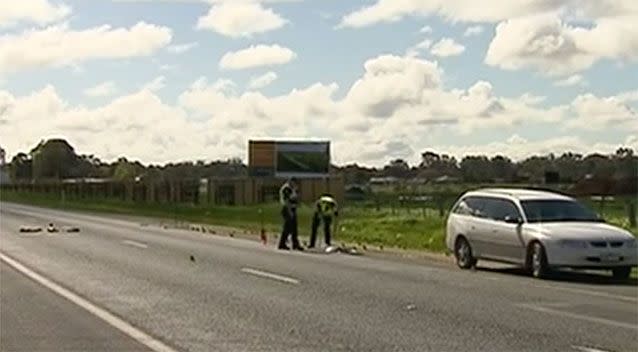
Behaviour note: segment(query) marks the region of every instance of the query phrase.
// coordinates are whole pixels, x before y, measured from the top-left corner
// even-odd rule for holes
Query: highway
[[[63,351],[363,351],[638,351],[638,287],[635,282],[620,283],[588,274],[562,274],[557,280],[537,281],[512,270],[495,266],[474,271],[462,271],[446,262],[363,256],[282,252],[254,241],[151,226],[125,218],[83,214],[4,203],[0,204],[0,287],[1,299],[0,351]],[[80,233],[18,233],[21,225],[45,226],[49,222],[80,227]]]

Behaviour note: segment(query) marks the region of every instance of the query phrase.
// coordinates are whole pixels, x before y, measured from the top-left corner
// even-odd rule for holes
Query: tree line
[[[65,139],[50,139],[42,141],[28,153],[21,152],[14,156],[7,166],[10,177],[14,182],[54,180],[73,178],[108,178],[117,181],[151,180],[156,181],[174,181],[190,179],[198,179],[206,177],[234,177],[247,175],[247,168],[239,158],[222,161],[204,162],[205,161],[170,163],[162,165],[151,164],[145,165],[138,161],[131,161],[124,157],[110,163],[101,160],[93,155],[77,154],[72,146]]]
[[[514,161],[502,154],[491,157],[483,155],[468,155],[459,160],[452,156],[431,151],[423,151],[419,165],[411,165],[403,159],[394,159],[382,168],[373,168],[353,164],[331,167],[331,173],[338,174],[344,177],[347,184],[365,184],[375,177],[392,177],[400,179],[417,179],[427,183],[445,179],[457,182],[474,183],[537,183],[550,173],[560,178],[560,182],[572,183],[591,177],[613,179],[623,179],[634,178],[638,175],[638,158],[632,148],[620,147],[614,154],[608,155],[594,153],[586,155],[569,152],[558,155],[553,154],[532,156],[520,161]],[[111,163],[105,162],[93,155],[77,154],[74,148],[64,139],[43,140],[27,153],[17,153],[7,166],[8,172],[13,181],[35,181],[72,178],[109,178],[118,181],[126,181],[146,179],[157,181],[193,180],[209,177],[242,177],[248,175],[248,168],[240,158],[208,162],[200,161],[145,165],[137,161],[131,161],[123,157]]]

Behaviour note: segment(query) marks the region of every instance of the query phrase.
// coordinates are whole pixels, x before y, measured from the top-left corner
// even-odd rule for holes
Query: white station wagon
[[[617,227],[607,224],[591,210],[574,199],[563,195],[542,191],[519,189],[486,189],[466,193],[455,204],[447,222],[446,243],[448,249],[454,253],[459,268],[467,269],[476,265],[478,258],[516,264],[528,269],[534,277],[545,277],[552,268],[566,268],[611,270],[615,278],[628,278],[633,267],[638,265],[638,247],[636,238],[629,232]]]

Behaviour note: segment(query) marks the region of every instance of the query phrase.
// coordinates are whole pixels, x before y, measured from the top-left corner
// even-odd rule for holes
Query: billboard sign
[[[288,141],[266,142],[257,142],[251,141],[249,149],[249,168],[252,176],[272,176],[285,178],[290,177],[325,177],[329,175],[330,167],[330,142],[292,142]]]

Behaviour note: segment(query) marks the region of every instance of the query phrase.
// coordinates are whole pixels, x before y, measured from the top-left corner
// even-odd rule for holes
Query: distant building
[[[374,177],[370,179],[369,183],[373,185],[389,185],[397,183],[400,180],[396,177],[389,176],[387,177]]]
[[[0,167],[4,167],[6,163],[6,152],[4,148],[0,147]]]

